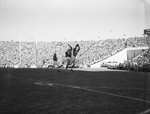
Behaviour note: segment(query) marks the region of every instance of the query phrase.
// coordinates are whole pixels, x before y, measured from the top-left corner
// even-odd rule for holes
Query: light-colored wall
[[[118,63],[122,63],[127,60],[127,50],[137,50],[142,49],[140,50],[147,49],[149,48],[147,47],[140,47],[138,48],[127,48],[123,50],[120,52],[119,52],[116,54],[102,61],[95,64],[91,65],[91,68],[96,68],[100,67],[103,62],[113,61],[117,61]]]

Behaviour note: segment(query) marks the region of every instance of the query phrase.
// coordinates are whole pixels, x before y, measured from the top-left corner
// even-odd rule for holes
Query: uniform
[[[75,66],[76,58],[77,55],[80,50],[80,47],[78,43],[73,50],[71,60],[71,62],[69,63],[73,64],[73,68]]]
[[[58,67],[58,62],[57,61],[58,59],[56,53],[55,53],[53,57],[53,62],[54,60],[53,65],[55,68]]]
[[[62,63],[65,68],[66,66],[66,70],[69,65],[70,65],[71,61],[72,51],[72,47],[69,45],[70,48],[65,52],[65,58],[64,58]]]

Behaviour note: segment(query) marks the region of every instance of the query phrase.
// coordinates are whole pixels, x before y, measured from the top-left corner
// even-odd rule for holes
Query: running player
[[[72,56],[72,47],[68,43],[69,49],[65,52],[65,58],[63,59],[62,64],[61,66],[59,66],[59,69],[60,67],[64,66],[67,70],[68,66],[70,65],[71,57]],[[66,64],[66,65],[65,65]],[[65,66],[64,65],[65,65]]]
[[[80,47],[79,44],[76,44],[75,48],[73,50],[72,59],[71,57],[71,62],[73,65],[73,67],[75,67],[76,57],[79,51],[80,51]]]
[[[57,55],[58,54],[54,53],[53,58],[53,66],[54,68],[58,67],[58,64],[57,59],[58,61]]]
[[[72,65],[72,68],[75,67],[76,57],[79,51],[80,51],[80,47],[79,44],[76,44],[75,48],[73,48],[73,50],[70,64]]]
[[[56,68],[57,67],[58,69],[58,64],[57,60],[58,60],[56,52],[55,52],[53,56],[53,64],[52,65],[48,65],[48,68]],[[48,58],[47,60],[49,60]]]
[[[68,43],[69,49],[65,52],[66,62],[67,62],[66,69],[67,69],[70,64],[72,55],[72,48]]]
[[[65,53],[65,57],[67,57],[63,60],[62,64],[64,64],[60,66],[62,66],[66,63],[65,69],[66,67],[66,70],[69,66],[70,64],[71,66],[71,70],[72,72],[72,68],[76,66],[75,65],[76,57],[79,51],[80,51],[80,47],[79,44],[76,44],[75,48],[71,49],[73,48],[69,45],[68,44],[69,48]]]

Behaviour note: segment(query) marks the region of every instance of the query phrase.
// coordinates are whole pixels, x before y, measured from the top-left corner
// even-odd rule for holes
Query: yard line
[[[78,86],[74,86],[63,84],[55,83],[49,83],[51,84],[53,85],[66,87],[71,88],[83,90],[93,92],[107,95],[116,97],[128,99],[138,101],[149,103],[150,103],[150,101],[148,100],[140,99],[132,97],[125,96],[111,93],[106,92],[102,91],[99,91],[87,88]],[[47,85],[50,84],[48,83],[44,83]]]
[[[150,101],[148,100],[140,99],[132,97],[125,96],[111,93],[106,92],[102,91],[99,91],[87,88],[78,86],[75,86],[63,84],[56,83],[46,82],[38,80],[28,78],[18,77],[12,76],[10,77],[16,78],[25,79],[31,81],[35,82],[33,83],[38,83],[39,82],[44,84],[47,85],[52,86],[50,85],[56,86],[54,85],[58,86],[61,86],[71,88],[83,90],[93,92],[107,95],[121,98],[128,99],[136,101],[147,102],[145,103],[150,103]]]
[[[148,109],[144,111],[138,114],[146,114],[150,113],[150,109]]]
[[[143,88],[122,88],[110,87],[93,87],[97,89],[97,88],[100,89],[112,89],[125,90],[146,90]],[[150,89],[147,89],[147,91],[150,91]]]
[[[46,85],[53,86],[53,84],[51,83],[46,83],[40,82],[36,82],[33,84],[40,85]]]

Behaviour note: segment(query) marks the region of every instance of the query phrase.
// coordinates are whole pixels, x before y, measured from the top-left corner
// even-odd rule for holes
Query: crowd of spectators
[[[77,65],[79,66],[90,65],[103,60],[111,56],[127,47],[143,47],[147,46],[145,37],[133,37],[135,38],[130,38],[126,39],[122,38],[114,39],[110,39],[95,41],[84,41],[64,42],[24,42],[4,41],[0,41],[0,67],[15,67],[13,66],[17,65],[20,67],[29,67],[33,65],[37,66],[38,67],[45,67],[51,64],[53,64],[53,60],[52,58],[54,53],[56,52],[57,54],[58,59],[58,63],[61,64],[63,57],[64,59],[64,54],[68,47],[67,45],[69,44],[73,47],[77,44],[79,44],[81,48],[77,56]],[[139,57],[134,61],[139,61],[140,64],[140,59],[143,63],[143,58]]]
[[[8,67],[13,67],[14,64],[17,64],[19,57],[18,48],[19,50],[19,42],[7,41],[1,41],[0,44],[0,66],[3,67],[10,66]]]
[[[81,62],[88,64],[93,64],[109,57],[120,51],[125,48],[125,47],[124,43],[125,39],[109,39],[105,40],[102,40],[94,44],[84,55],[85,56],[81,56],[79,59],[79,61],[83,61]]]
[[[150,50],[148,49],[146,50],[142,53],[136,57],[130,60],[126,61],[123,63],[118,64],[118,65],[113,66],[109,66],[105,65],[107,66],[103,65],[106,67],[114,69],[126,70],[139,71],[150,71],[150,64],[147,63],[150,63],[149,59],[150,61],[150,52],[149,54]]]
[[[47,66],[51,64],[53,64],[53,55],[56,51],[58,59],[58,62],[60,65],[65,55],[65,51],[67,50],[69,44],[73,47],[78,43],[81,47],[79,54],[84,52],[94,41],[89,41],[71,42],[23,42],[5,41],[0,41],[0,67],[13,67],[16,65],[18,65],[20,67],[32,67],[30,66],[35,65],[38,67],[43,67]]]
[[[147,40],[145,36],[143,37],[139,37],[129,38],[126,40],[127,46],[128,47],[146,47],[147,45]]]

